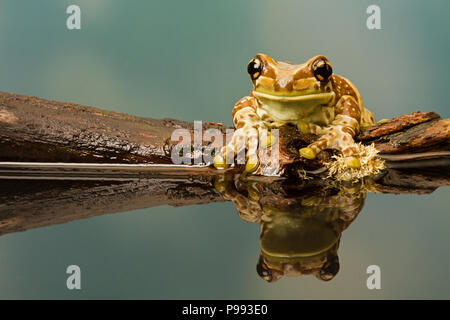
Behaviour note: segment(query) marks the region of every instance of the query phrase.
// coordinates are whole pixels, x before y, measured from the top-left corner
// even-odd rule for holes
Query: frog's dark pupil
[[[330,280],[339,272],[339,268],[340,268],[339,262],[335,261],[334,261],[330,263],[326,266],[326,267],[320,270],[320,275],[322,279],[326,281]]]
[[[255,59],[252,59],[248,65],[247,70],[250,76],[255,80],[260,76],[262,69],[262,64],[259,60]]]
[[[263,263],[261,257],[260,260],[258,264],[257,265],[257,272],[260,276],[261,277],[267,281],[272,281],[272,275],[270,271],[268,269],[264,262]]]
[[[332,68],[330,64],[324,60],[323,59],[319,59],[314,63],[313,68],[314,76],[320,81],[324,82],[328,80],[332,74]]]

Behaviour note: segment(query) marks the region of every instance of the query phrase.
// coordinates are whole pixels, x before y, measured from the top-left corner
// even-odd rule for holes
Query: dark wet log
[[[144,118],[80,105],[0,92],[0,161],[76,162],[93,163],[156,163],[171,164],[171,149],[179,142],[170,140],[173,129],[186,128],[193,134],[193,124],[177,120]],[[411,115],[404,115],[384,124],[373,127],[362,132],[356,139],[365,144],[374,143],[381,153],[390,154],[416,153],[426,150],[449,150],[450,130],[450,119],[442,119],[435,113],[416,112]],[[293,127],[284,127],[280,132],[281,161],[283,166],[298,161],[306,167],[320,167],[323,160],[328,158],[330,154],[326,152],[319,156],[318,161],[305,161],[298,158],[298,148],[306,145],[316,138],[314,135],[302,134]],[[224,132],[225,127],[205,122],[203,129],[216,128]]]
[[[129,115],[71,103],[59,102],[21,95],[0,92],[0,161],[72,162],[97,163],[160,163],[171,164],[171,149],[176,142],[171,142],[171,135],[174,129],[181,128],[189,129],[193,135],[193,124],[186,122],[170,119],[157,119],[138,117]],[[213,127],[223,131],[225,127],[207,123],[202,125],[204,129]]]

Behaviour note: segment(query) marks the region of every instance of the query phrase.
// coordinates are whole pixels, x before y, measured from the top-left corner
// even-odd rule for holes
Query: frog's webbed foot
[[[347,127],[339,125],[335,125],[326,129],[324,134],[317,140],[308,146],[299,150],[301,156],[307,159],[314,159],[318,153],[326,149],[334,149],[340,151],[345,158],[346,156],[346,163],[349,168],[359,168],[361,164],[358,157],[354,156],[358,150],[357,146],[353,139],[354,131]]]
[[[300,149],[300,155],[308,159],[314,159],[319,152],[326,149],[334,149],[339,150],[346,159],[346,163],[349,168],[360,168],[361,164],[358,158],[352,155],[357,153],[358,149],[353,138],[360,129],[361,113],[361,108],[353,96],[343,95],[336,104],[336,110],[337,114],[331,125],[323,130],[322,135],[319,139],[305,148]]]
[[[320,130],[321,137],[307,147],[300,149],[300,154],[304,157],[310,159],[315,158],[318,153],[325,149],[332,149],[339,150],[341,154],[333,156],[334,160],[325,164],[328,170],[328,174],[338,180],[357,180],[367,176],[375,175],[385,168],[384,161],[377,157],[378,150],[372,145],[363,145],[355,142],[353,138],[360,129],[360,124],[372,125],[375,121],[373,115],[365,109],[361,109],[359,105],[353,97],[346,95],[340,98],[335,108],[337,114],[330,126]]]
[[[258,146],[259,134],[257,129],[252,127],[244,127],[238,129],[235,131],[231,140],[227,145],[222,148],[218,156],[214,161],[214,165],[218,168],[223,168],[222,163],[226,166],[234,162],[235,157],[246,150],[245,154],[246,164],[245,169],[247,172],[251,172],[255,170],[259,165],[259,159],[257,153]],[[238,164],[242,161],[238,158],[237,160]]]
[[[239,157],[240,153],[245,151],[245,169],[248,173],[254,171],[259,167],[258,146],[267,147],[270,143],[270,138],[267,127],[260,119],[256,112],[256,108],[257,102],[254,97],[249,96],[242,99],[236,104],[233,110],[233,121],[236,129],[230,142],[225,146],[221,150],[214,160],[214,166],[219,169],[225,168],[234,162],[235,157],[238,156],[237,162],[240,164],[244,162]]]

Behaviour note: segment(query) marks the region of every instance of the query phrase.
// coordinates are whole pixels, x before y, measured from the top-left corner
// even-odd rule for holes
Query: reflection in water
[[[0,164],[0,236],[26,230],[59,224],[109,213],[123,212],[163,205],[179,206],[196,205],[228,200],[234,203],[241,218],[246,221],[261,224],[260,248],[261,252],[257,267],[258,274],[267,281],[273,282],[284,276],[314,275],[318,279],[326,281],[334,278],[339,271],[338,250],[341,234],[354,220],[362,209],[367,192],[419,194],[430,194],[438,187],[450,185],[450,165],[448,157],[441,165],[424,166],[429,162],[422,162],[414,168],[409,163],[402,168],[390,169],[376,177],[352,184],[339,183],[318,177],[309,180],[272,178],[240,175],[233,169],[217,176],[217,171],[206,168],[178,168],[159,166],[150,166],[144,170],[140,167],[108,167],[89,168],[49,166],[42,168],[31,167],[27,164]]]
[[[312,275],[321,280],[328,281],[334,278],[339,270],[338,250],[341,234],[355,219],[363,207],[366,194],[371,188],[373,181],[367,180],[353,184],[340,184],[320,186],[308,181],[292,183],[288,181],[271,183],[254,181],[246,181],[238,178],[233,180],[225,176],[217,176],[215,184],[216,188],[221,192],[225,199],[233,201],[241,218],[248,222],[260,223],[261,228],[260,237],[261,254],[256,268],[259,275],[268,282],[275,282],[283,276],[289,276]]]

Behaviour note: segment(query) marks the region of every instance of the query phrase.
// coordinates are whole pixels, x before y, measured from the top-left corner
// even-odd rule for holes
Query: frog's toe
[[[301,200],[302,207],[303,206],[309,206],[309,207],[313,206],[317,206],[320,202],[320,198],[317,196],[312,196],[305,198]]]
[[[309,124],[304,121],[300,120],[298,120],[297,123],[297,129],[302,133],[307,134],[305,133],[310,133]]]
[[[248,195],[249,198],[255,200],[259,200],[261,196],[260,192],[259,191],[255,185],[254,183],[249,183],[247,187]]]
[[[361,165],[360,160],[356,157],[350,156],[352,157],[346,157],[345,159],[345,163],[347,167],[353,169],[357,169],[361,168]]]
[[[221,154],[214,156],[213,164],[216,169],[224,169],[228,168],[228,164],[227,164],[225,159]]]
[[[217,176],[214,182],[214,186],[217,191],[221,193],[222,193],[226,192],[227,188],[230,183],[225,177]]]
[[[380,125],[385,124],[390,122],[393,120],[386,119],[382,119],[380,120],[375,124]]]
[[[266,148],[270,147],[274,144],[276,143],[276,138],[273,136],[269,134],[262,138],[261,142],[261,146],[262,148]]]
[[[249,173],[253,172],[257,169],[259,165],[259,161],[258,157],[254,156],[248,159],[245,167],[245,171]]]
[[[308,159],[314,159],[316,156],[316,154],[312,148],[306,147],[305,148],[301,148],[299,151],[301,157]]]

